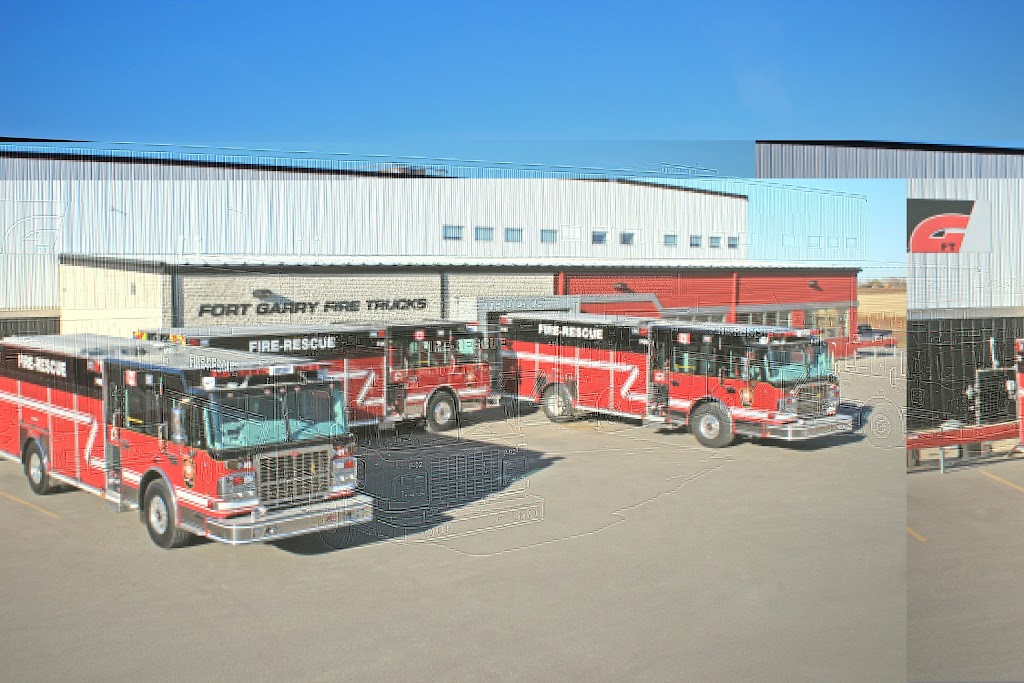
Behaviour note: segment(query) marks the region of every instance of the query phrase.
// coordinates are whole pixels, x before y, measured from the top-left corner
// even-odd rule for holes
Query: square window
[[[782,234],[782,247],[797,247],[797,239],[796,235],[792,234]]]
[[[819,248],[821,245],[821,236],[817,235],[812,235],[808,237],[808,247],[815,248]]]
[[[490,227],[483,227],[479,226],[475,228],[475,237],[476,241],[493,241],[494,228]]]
[[[715,249],[721,248],[722,241],[721,236],[714,235],[709,238],[709,247]]]
[[[852,238],[847,238],[847,248],[854,249],[858,248],[858,239],[854,237],[850,237]]]
[[[737,249],[739,246],[739,236],[729,236],[727,244],[729,249]]]
[[[607,243],[607,231],[592,231],[592,244],[597,245],[603,245]]]
[[[667,247],[673,247],[677,246],[677,240],[678,236],[673,233],[669,234],[665,234],[663,244]]]
[[[624,232],[620,234],[620,244],[623,245],[630,246],[634,244],[635,238],[635,233],[631,232]]]
[[[839,238],[836,236],[831,236],[827,238],[828,240],[828,248],[839,248]]]
[[[450,225],[443,225],[443,239],[456,241],[462,239],[462,226]]]
[[[553,229],[542,229],[540,232],[540,239],[541,243],[553,243],[557,242],[557,231]]]
[[[505,228],[505,242],[522,242],[524,233],[523,229],[519,228]]]
[[[690,235],[690,248],[700,248],[702,245],[702,237],[699,235]]]

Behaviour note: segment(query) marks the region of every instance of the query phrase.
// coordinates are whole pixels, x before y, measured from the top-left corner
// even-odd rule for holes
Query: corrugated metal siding
[[[431,256],[441,260],[463,258],[596,258],[643,263],[654,258],[672,258],[697,263],[709,259],[746,258],[746,199],[630,184],[556,178],[456,179],[374,177],[218,166],[197,166],[49,158],[0,157],[0,217],[12,240],[24,242],[16,232],[27,206],[45,206],[57,235],[50,258],[13,258],[11,249],[0,254],[0,262],[13,286],[0,298],[0,307],[53,307],[57,302],[55,254],[159,256],[173,260],[191,255],[283,256],[309,259],[380,256]],[[462,226],[462,240],[443,240],[443,225]],[[494,228],[492,242],[475,241],[475,226]],[[505,228],[523,229],[523,242],[505,242]],[[541,229],[558,230],[556,244],[540,243]],[[592,230],[607,230],[606,245],[591,244]],[[663,236],[667,231],[679,234],[678,247],[664,247]],[[690,233],[705,235],[701,249],[689,248]],[[721,234],[722,249],[710,249],[708,235]],[[634,233],[633,245],[619,244],[622,233]],[[728,237],[739,237],[739,249],[727,249]]]
[[[845,262],[864,261],[867,257],[867,200],[865,196],[748,179],[716,178],[672,181],[674,185],[745,195],[749,197],[747,217],[749,249],[746,256],[755,261],[824,261]]]
[[[963,151],[938,151],[930,150],[874,148],[758,142],[755,147],[755,164],[757,178],[1024,178],[1024,154],[1006,154]]]

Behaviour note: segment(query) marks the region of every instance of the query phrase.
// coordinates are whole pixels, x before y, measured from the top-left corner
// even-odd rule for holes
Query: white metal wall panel
[[[333,255],[541,256],[643,259],[667,256],[694,261],[717,257],[746,258],[746,199],[618,183],[555,179],[431,179],[299,174],[286,172],[45,159],[0,158],[1,198],[21,193],[65,203],[68,254],[172,255],[192,253],[218,254]],[[698,230],[704,234],[741,237],[739,250],[707,248],[690,249],[681,236]],[[441,234],[445,224],[463,226],[462,241],[444,241]],[[474,232],[477,225],[495,228],[493,243],[476,242]],[[540,243],[540,229],[558,229],[559,241],[551,245]],[[680,246],[666,249],[661,238],[666,231],[680,233]],[[505,228],[522,228],[523,243],[505,242]],[[608,230],[608,244],[591,245],[592,230]],[[632,247],[619,244],[623,231],[636,234]],[[580,227],[574,236],[565,228]]]

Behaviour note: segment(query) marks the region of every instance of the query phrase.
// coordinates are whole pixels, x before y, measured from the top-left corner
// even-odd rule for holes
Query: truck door
[[[651,351],[650,374],[648,398],[649,412],[654,415],[667,415],[669,394],[669,383],[668,374],[672,348],[670,331],[659,331],[651,335],[651,340],[653,347]]]

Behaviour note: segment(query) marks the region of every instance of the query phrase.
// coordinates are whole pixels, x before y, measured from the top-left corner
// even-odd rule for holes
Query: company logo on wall
[[[959,253],[963,247],[968,228],[972,224],[972,216],[975,212],[975,202],[971,200],[939,200],[907,199],[908,253]]]
[[[397,298],[395,299],[377,299],[315,302],[297,302],[289,301],[269,303],[211,303],[198,305],[198,317],[214,317],[284,315],[327,313],[325,314],[342,313],[408,311],[426,310],[428,303],[427,298]]]

